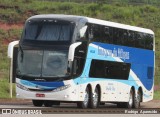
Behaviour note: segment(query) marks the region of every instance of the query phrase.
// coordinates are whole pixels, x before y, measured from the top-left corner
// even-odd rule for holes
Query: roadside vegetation
[[[160,8],[160,0],[69,0],[66,2],[58,2],[63,0],[26,0],[0,0],[0,98],[9,98],[9,86],[8,82],[9,72],[9,61],[7,57],[7,47],[8,43],[14,40],[19,40],[21,36],[22,29],[25,21],[28,17],[38,14],[65,14],[80,15],[92,17],[121,23],[152,29],[155,33],[156,39],[155,46],[156,44],[156,54],[155,81],[155,85],[158,86],[160,85],[160,14],[159,16]],[[156,88],[156,93],[155,99],[160,99],[160,89]],[[8,26],[4,26],[5,23]]]

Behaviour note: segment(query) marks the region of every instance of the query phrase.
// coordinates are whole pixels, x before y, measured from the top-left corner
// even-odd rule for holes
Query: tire
[[[103,105],[104,107],[105,103],[106,102],[100,102],[99,105]]]
[[[60,102],[56,101],[54,101],[52,102],[53,106],[60,106]]]
[[[100,100],[99,95],[99,91],[96,86],[94,93],[92,94],[91,92],[90,98],[91,96],[90,103],[90,107],[93,108],[97,108],[99,105],[99,98]]]
[[[125,108],[126,107],[126,103],[122,102],[118,102],[120,103],[117,103],[117,107],[120,108]]]
[[[138,89],[137,96],[134,96],[134,100],[133,107],[135,108],[139,108],[140,106],[141,99],[142,95],[140,91]]]
[[[77,106],[80,108],[84,108],[82,109],[88,108],[89,104],[89,91],[88,86],[85,91],[85,93],[84,100],[80,102],[77,102]]]
[[[47,100],[44,102],[44,106],[47,107],[52,107],[53,103],[52,101]]]
[[[41,107],[44,103],[44,101],[42,100],[32,100],[33,105],[37,107]]]
[[[134,91],[131,89],[130,91],[129,100],[126,104],[126,108],[130,108],[128,109],[133,108],[134,98]]]

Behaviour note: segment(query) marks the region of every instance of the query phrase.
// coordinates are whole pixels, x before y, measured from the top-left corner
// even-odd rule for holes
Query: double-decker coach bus
[[[21,39],[19,42],[17,58],[14,72],[16,81],[16,98],[31,99],[34,106],[43,106],[49,107],[53,105],[58,105],[62,102],[73,102],[77,103],[77,106],[83,108],[96,108],[100,105],[108,102],[117,104],[118,107],[135,108],[140,108],[140,102],[146,102],[153,99],[154,75],[154,57],[155,53],[154,40],[154,34],[153,30],[128,25],[81,16],[50,14],[49,14],[47,15],[39,15],[33,16],[26,20]]]

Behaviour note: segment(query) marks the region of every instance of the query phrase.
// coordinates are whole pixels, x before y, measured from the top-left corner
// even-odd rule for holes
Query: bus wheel
[[[118,108],[125,108],[126,106],[124,102],[118,102],[117,105]]]
[[[58,101],[53,101],[52,104],[54,106],[60,106],[60,102]]]
[[[91,100],[90,104],[91,108],[96,108],[99,104],[99,92],[96,86],[94,93],[92,94],[91,94],[90,98],[91,96],[91,99],[90,102]]]
[[[88,86],[85,91],[84,100],[80,102],[77,102],[77,106],[80,108],[84,108],[82,109],[87,108],[88,108],[89,100],[89,91]]]
[[[129,100],[126,104],[127,109],[128,108],[132,108],[133,107],[134,99],[134,93],[132,89],[130,91]]]
[[[141,96],[142,96],[140,91],[138,89],[137,96],[134,97],[134,102],[133,107],[135,108],[139,108],[140,106]]]
[[[41,107],[44,103],[44,101],[42,100],[32,100],[32,102],[34,106]]]
[[[105,102],[102,102],[99,104],[104,106],[105,104]]]
[[[44,106],[47,107],[52,107],[53,103],[52,101],[48,100],[47,100],[44,102]]]

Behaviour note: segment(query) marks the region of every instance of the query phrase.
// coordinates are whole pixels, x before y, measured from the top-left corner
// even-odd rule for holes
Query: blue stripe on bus
[[[38,85],[38,88],[45,89],[54,89],[65,85],[64,84],[63,82],[44,82],[34,81],[20,80],[20,83],[26,86],[33,87],[35,87],[35,89]]]
[[[131,63],[131,69],[136,75],[142,83],[147,90],[151,90],[151,89],[153,85],[153,81],[154,63],[154,52],[150,50],[139,49],[137,48],[133,48],[122,46],[106,44],[94,42],[93,44],[98,47],[109,50],[114,50],[123,49],[124,52],[129,52],[129,57],[127,59],[123,59],[123,56],[120,60],[124,62]],[[112,56],[105,56],[109,54],[104,52],[104,56],[103,53],[100,55],[98,53],[98,48],[95,48],[91,46],[89,46],[89,49],[87,57],[89,60],[86,60],[85,68],[83,74],[82,73],[81,77],[90,77],[86,75],[90,74],[89,73],[89,70],[91,62],[90,60],[93,59],[101,60],[116,61],[114,57]],[[134,77],[133,79],[132,76],[129,76],[129,81],[134,81]],[[130,85],[132,84],[127,84]],[[101,51],[103,52],[103,50]],[[93,52],[94,50],[94,54]],[[151,71],[148,71],[149,70]]]
[[[122,51],[129,52],[129,59],[122,59],[124,62],[131,63],[131,68],[133,71],[137,76],[140,80],[147,90],[151,90],[151,89],[153,85],[153,79],[154,75],[153,77],[154,61],[154,52],[151,50],[147,50],[135,48],[125,47],[123,46],[113,45],[98,43],[97,44],[96,42],[92,44],[96,44],[96,45],[101,47],[105,49],[115,50],[119,50],[117,49],[120,48],[124,50]]]

